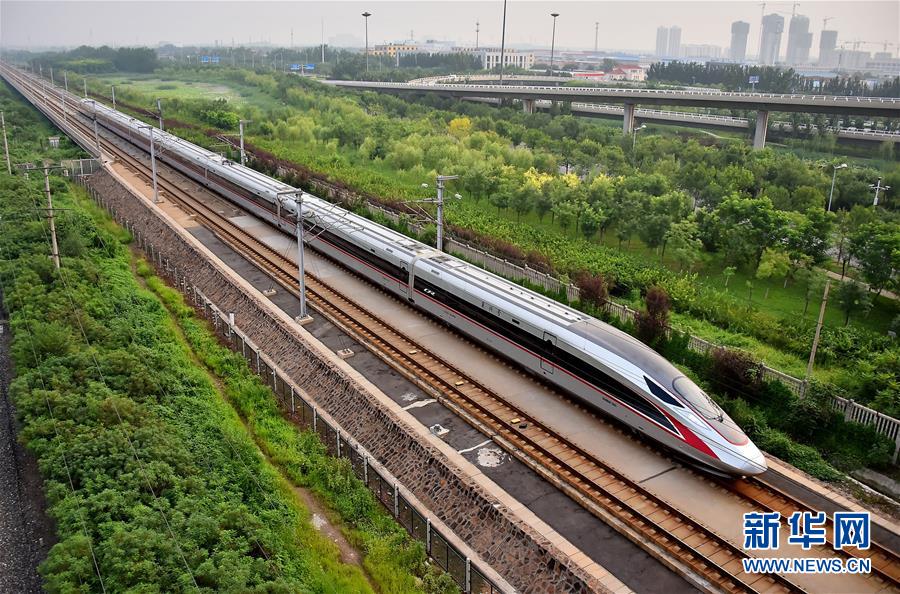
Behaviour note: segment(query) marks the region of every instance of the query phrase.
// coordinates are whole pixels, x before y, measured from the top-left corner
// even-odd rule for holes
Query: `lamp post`
[[[159,126],[160,131],[164,131],[164,123],[162,110],[161,105],[161,99],[158,98],[157,101],[158,114]]]
[[[244,145],[244,125],[251,122],[251,120],[239,120],[239,126],[240,148],[240,161],[241,165],[246,165],[246,155]]]
[[[639,131],[646,129],[646,126],[647,125],[643,124],[639,127],[634,129],[632,134],[633,138],[632,148],[632,152],[633,154],[635,149],[636,143],[636,136]]]
[[[506,14],[507,16],[507,0],[504,0],[503,5],[502,30],[501,33],[501,42],[499,66],[499,86],[503,86],[503,70],[504,66],[505,44]]]
[[[553,73],[554,54],[555,46],[555,34],[557,18],[560,14],[555,12],[549,15],[553,18],[552,34],[551,47],[550,70],[550,74],[552,77]]]
[[[879,177],[876,184],[869,184],[870,189],[874,189],[875,191],[873,205],[873,207],[877,207],[878,204],[879,194],[881,190],[887,191],[891,189],[891,186],[881,184],[883,178]]]
[[[361,13],[365,20],[365,46],[366,68],[366,73],[370,72],[369,71],[369,61],[368,38],[368,18],[372,15],[368,11]]]
[[[158,191],[157,172],[155,154],[154,138],[153,135],[154,128],[148,125],[139,126],[139,129],[149,129],[151,164],[152,180],[153,192],[153,202],[156,204],[160,203]]]
[[[827,212],[831,211],[834,189],[835,189],[836,175],[837,170],[846,168],[848,167],[847,163],[843,163],[839,165],[833,165],[833,177],[830,190],[828,203],[827,208]]]

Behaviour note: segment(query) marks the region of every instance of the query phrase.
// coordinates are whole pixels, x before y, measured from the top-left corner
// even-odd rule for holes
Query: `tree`
[[[755,199],[744,199],[733,195],[721,203],[712,214],[711,226],[717,235],[716,242],[723,251],[727,262],[734,264],[746,263],[757,269],[765,248],[773,245],[783,236],[784,222],[783,213],[775,211],[771,202],[767,197]]]
[[[804,296],[804,304],[803,315],[806,316],[811,301],[818,296],[822,295],[826,281],[826,274],[817,269],[803,268],[798,271],[796,278],[799,283],[803,283],[805,287]]]
[[[492,205],[496,207],[499,215],[503,209],[505,209],[509,207],[511,197],[516,193],[510,181],[505,181],[491,193],[489,199]]]
[[[786,287],[788,273],[790,269],[791,263],[790,257],[784,251],[768,248],[764,252],[756,272],[756,277],[760,279],[766,279],[778,277],[784,277]]]
[[[872,290],[879,294],[891,280],[895,269],[900,267],[900,228],[895,224],[878,222],[862,225],[851,238],[850,252],[857,260],[864,279],[868,282]]]
[[[589,240],[593,238],[597,232],[602,226],[605,220],[605,216],[602,210],[598,207],[587,204],[583,208],[581,219],[581,224],[580,228],[584,237]]]
[[[689,218],[675,223],[669,227],[665,237],[666,244],[678,263],[680,271],[687,267],[689,271],[700,258],[702,247],[702,243],[699,238],[699,229],[696,222]]]
[[[871,308],[872,304],[871,297],[861,284],[851,280],[845,282],[841,282],[839,287],[835,290],[835,298],[841,311],[845,313],[845,327],[849,324],[851,315],[855,313],[865,313]]]
[[[470,118],[466,117],[457,117],[449,121],[448,130],[451,135],[457,138],[462,138],[469,135],[472,130],[472,122]]]
[[[531,185],[526,183],[511,193],[509,202],[509,206],[516,212],[518,222],[521,218],[521,215],[526,214],[531,211],[541,193]]]
[[[733,266],[728,266],[723,269],[722,273],[725,279],[724,285],[727,291],[728,285],[731,277],[736,273],[736,268]]]

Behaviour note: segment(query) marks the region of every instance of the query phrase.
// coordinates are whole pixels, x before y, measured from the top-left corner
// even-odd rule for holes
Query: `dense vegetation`
[[[869,77],[857,75],[849,76],[840,76],[822,80],[803,77],[792,69],[772,66],[754,66],[737,64],[682,62],[675,61],[666,63],[660,62],[651,65],[647,74],[648,80],[653,81],[679,83],[687,85],[718,86],[725,90],[749,90],[751,86],[749,80],[749,76],[759,76],[759,82],[754,86],[758,92],[787,93],[808,93],[838,95],[858,95],[888,97],[900,97],[900,76],[878,82],[870,86]]]
[[[154,71],[158,65],[157,53],[153,48],[130,47],[111,48],[107,46],[97,47],[81,46],[75,49],[63,52],[54,52],[35,55],[25,53],[19,56],[27,60],[36,73],[40,69],[52,67],[59,72],[66,70],[83,74],[91,73],[130,72],[145,73]]]
[[[156,279],[144,263],[137,266],[153,293],[140,288],[133,275],[128,235],[89,204],[82,191],[53,176],[52,181],[63,270],[57,272],[50,261],[47,228],[35,205],[43,204],[42,178],[0,173],[0,297],[11,314],[12,352],[18,374],[11,391],[21,416],[22,438],[38,459],[59,538],[41,569],[48,591],[267,591],[368,592],[455,591],[449,576],[428,570],[423,548],[386,514],[345,462],[329,458],[315,434],[299,432],[281,416],[271,394],[240,357],[223,348],[175,292]],[[296,484],[314,491],[363,555],[364,571],[341,563],[337,549],[310,524],[308,511],[293,492]],[[0,102],[6,114],[15,113],[20,130],[15,142],[17,158],[35,158],[39,137],[52,129],[31,110],[15,104],[4,89]]]
[[[752,151],[744,143],[706,142],[664,134],[638,136],[635,148],[614,129],[561,114],[525,115],[515,110],[428,99],[415,103],[369,93],[356,97],[292,77],[281,78],[239,70],[224,71],[228,84],[255,92],[253,105],[234,106],[222,101],[169,101],[166,108],[179,132],[201,144],[214,142],[189,122],[208,123],[203,115],[212,108],[254,119],[248,138],[257,156],[256,166],[273,171],[278,158],[297,165],[298,175],[289,180],[302,185],[308,175],[323,175],[368,194],[370,199],[407,211],[401,200],[422,197],[421,183],[440,173],[459,173],[463,200],[448,205],[447,216],[456,235],[506,256],[574,279],[586,273],[601,276],[615,297],[635,304],[650,286],[661,285],[673,301],[676,324],[716,340],[747,348],[773,365],[802,376],[824,280],[822,268],[834,262],[872,287],[846,283],[833,293],[819,354],[819,372],[839,384],[850,396],[894,414],[900,412],[895,371],[891,340],[885,335],[898,311],[896,303],[876,294],[881,287],[890,288],[900,242],[896,214],[900,167],[882,162],[882,172],[863,162],[837,172],[832,213],[824,212],[833,161],[817,164],[774,150]],[[877,216],[870,205],[869,183],[881,174],[894,189],[882,195]],[[180,74],[195,78],[217,80],[200,73]],[[134,93],[134,102],[147,105],[147,98]]]

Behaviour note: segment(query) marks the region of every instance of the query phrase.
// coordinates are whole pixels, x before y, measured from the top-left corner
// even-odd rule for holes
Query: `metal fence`
[[[376,498],[409,533],[415,539],[423,543],[426,552],[436,565],[449,574],[463,592],[478,594],[499,594],[505,591],[487,578],[482,570],[452,544],[446,534],[436,527],[424,507],[404,495],[397,480],[379,464],[375,463],[362,446],[350,439],[340,427],[323,418],[307,395],[282,373],[267,355],[234,324],[232,316],[224,313],[196,287],[192,285],[184,273],[170,263],[165,254],[129,221],[120,219],[118,212],[92,189],[88,188],[92,198],[109,211],[133,236],[136,245],[142,249],[159,274],[186,295],[203,317],[210,321],[216,334],[231,349],[245,358],[249,366],[271,390],[283,411],[289,414],[294,423],[317,434],[331,456],[348,460],[356,476],[369,488]]]

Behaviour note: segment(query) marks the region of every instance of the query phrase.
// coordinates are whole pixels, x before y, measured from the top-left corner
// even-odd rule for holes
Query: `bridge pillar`
[[[624,103],[623,132],[626,137],[634,133],[634,121],[635,103]]]
[[[761,149],[765,147],[767,129],[769,112],[764,110],[757,111],[756,126],[754,135],[753,148],[756,149]]]
[[[521,100],[523,112],[527,114],[534,114],[535,100],[533,99],[523,99]]]

